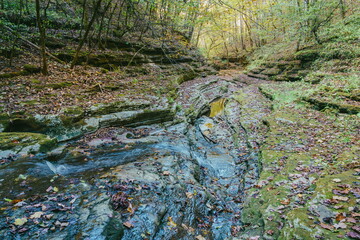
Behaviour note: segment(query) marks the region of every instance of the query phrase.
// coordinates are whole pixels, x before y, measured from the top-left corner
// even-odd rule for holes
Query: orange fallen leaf
[[[336,221],[340,222],[341,220],[346,219],[346,218],[343,213],[339,213],[338,215],[337,213],[336,220]]]
[[[290,203],[290,199],[286,199],[279,202],[284,205],[289,205]]]

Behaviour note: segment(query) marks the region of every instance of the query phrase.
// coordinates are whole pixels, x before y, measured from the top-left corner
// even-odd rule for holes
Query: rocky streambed
[[[63,111],[58,115],[36,117],[36,121],[20,118],[1,122],[6,131],[2,133],[0,176],[0,210],[3,217],[0,222],[0,235],[7,239],[218,239],[355,239],[359,236],[359,173],[359,128],[357,115],[319,111],[303,100],[303,92],[315,87],[311,83],[299,82],[268,82],[229,71],[220,75],[197,78],[183,83],[176,88],[176,99],[166,98],[143,100],[131,103],[113,102],[99,105],[79,112],[74,109]],[[26,128],[21,132],[10,132],[25,123]],[[28,128],[38,133],[27,133]]]
[[[96,128],[81,137],[59,143],[51,152],[28,154],[12,160],[10,155],[6,155],[0,168],[1,200],[1,210],[3,217],[0,226],[0,234],[6,239],[192,239],[230,239],[238,234],[242,227],[241,216],[242,207],[247,190],[257,182],[260,166],[260,157],[257,139],[249,132],[251,128],[261,129],[266,127],[260,120],[267,110],[266,106],[254,109],[251,117],[244,112],[241,100],[237,91],[247,86],[250,79],[244,76],[237,79],[231,76],[210,76],[183,83],[179,88],[177,101],[169,108],[174,113],[162,115],[141,105],[141,110],[137,112],[121,111],[86,119],[87,125],[96,121]],[[131,128],[131,114],[140,119],[146,114],[145,121],[134,122],[135,128]]]

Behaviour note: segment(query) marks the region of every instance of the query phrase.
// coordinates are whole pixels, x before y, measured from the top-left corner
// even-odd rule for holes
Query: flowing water
[[[178,124],[167,128],[149,127],[149,136],[137,137],[131,134],[121,135],[123,139],[119,142],[99,138],[90,140],[83,139],[82,145],[77,141],[59,146],[59,150],[47,155],[39,155],[22,158],[0,167],[0,184],[1,212],[5,217],[0,224],[0,234],[6,239],[173,239],[202,239],[231,239],[232,235],[242,224],[239,218],[246,190],[255,183],[258,175],[258,153],[251,148],[245,132],[235,117],[239,108],[234,102],[227,104],[222,100],[221,111],[228,106],[232,106],[230,113],[215,120],[206,116],[199,117],[193,124]],[[23,225],[14,225],[15,219],[24,218],[28,221]],[[36,212],[41,213],[39,217],[33,217]],[[86,145],[85,151],[81,146]]]

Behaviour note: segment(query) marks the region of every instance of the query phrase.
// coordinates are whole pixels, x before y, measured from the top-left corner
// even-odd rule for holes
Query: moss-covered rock
[[[294,55],[295,59],[299,60],[303,62],[311,61],[315,61],[318,57],[319,59],[319,52],[318,50],[310,49],[308,50],[303,50],[298,52]]]
[[[130,103],[125,101],[117,101],[112,103],[104,104],[97,104],[93,106],[89,109],[86,112],[92,116],[106,115],[108,114],[120,112],[125,111],[130,111],[142,109],[149,107],[150,107],[150,103],[148,102],[135,102]]]
[[[25,71],[19,71],[17,72],[11,72],[0,74],[0,79],[10,78],[19,76],[26,75],[27,72]]]
[[[36,73],[40,73],[41,71],[41,67],[36,66],[31,64],[25,64],[23,67],[25,71],[31,74]]]
[[[9,116],[3,120],[6,126],[4,130],[4,131],[9,132],[42,132],[42,130],[47,126],[46,122],[43,122],[39,121],[32,115],[27,114],[27,113],[20,112],[18,113],[14,113]]]
[[[261,236],[265,239],[313,239],[320,237],[327,239],[337,239],[338,235],[346,236],[346,231],[336,225],[341,221],[335,217],[356,205],[354,196],[350,194],[344,195],[337,195],[335,189],[342,190],[341,184],[347,188],[355,188],[354,182],[356,178],[354,168],[359,168],[358,159],[359,148],[356,143],[357,133],[357,118],[353,115],[343,115],[338,119],[334,121],[335,117],[310,109],[299,100],[305,92],[313,87],[313,85],[302,82],[261,84],[261,91],[273,101],[274,107],[272,113],[267,116],[266,120],[269,130],[265,135],[265,141],[261,146],[262,160],[262,171],[257,185],[248,192],[248,198],[245,202],[242,214],[242,220],[245,225],[244,232],[247,236]],[[334,207],[334,203],[328,203],[334,197],[346,197]],[[344,222],[349,230],[354,224],[350,222]],[[350,217],[350,212],[345,214]]]
[[[314,97],[304,97],[303,99],[313,105],[315,109],[320,110],[322,110],[328,108],[332,108],[337,110],[341,113],[356,114],[360,113],[360,104],[357,102],[338,101],[334,100],[329,100],[328,98]]]
[[[176,77],[175,78],[175,82],[179,85],[187,81],[189,81],[197,77],[198,76],[199,76],[196,72],[190,71],[187,73],[185,73],[180,75]]]
[[[13,72],[9,72],[0,74],[0,79],[10,78],[20,76],[25,76],[30,74],[39,73],[41,70],[41,68],[34,65],[28,64],[26,64],[23,66],[24,70],[20,71]]]
[[[60,118],[64,126],[69,126],[74,123],[78,122],[84,118],[85,114],[85,112],[83,108],[78,106],[71,106],[73,107],[68,107],[64,109],[63,108],[60,114],[59,113],[59,118]]]
[[[63,81],[65,82],[54,83],[46,84],[46,87],[49,87],[54,89],[54,90],[68,87],[73,85],[73,83],[69,81]]]
[[[53,37],[49,37],[49,35],[46,39],[45,43],[46,47],[53,49],[57,49],[65,47],[67,45],[62,41],[64,40],[57,38]]]
[[[40,152],[45,152],[49,150],[55,146],[56,140],[52,139],[46,135],[36,133],[22,132],[2,132],[0,135],[0,157],[5,157],[11,154],[22,154],[20,155],[27,154],[32,153],[32,154]]]
[[[278,67],[274,67],[272,68],[268,68],[261,72],[261,74],[268,75],[268,76],[272,76],[280,74],[282,72],[281,69],[277,68]]]

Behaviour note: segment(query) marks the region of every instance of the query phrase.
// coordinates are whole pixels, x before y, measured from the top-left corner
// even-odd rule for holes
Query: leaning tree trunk
[[[73,69],[78,59],[80,51],[84,44],[89,34],[90,30],[92,26],[95,21],[97,14],[101,5],[102,0],[98,0],[94,9],[94,11],[91,19],[88,25],[87,26],[86,31],[77,48],[75,54],[74,58],[71,64],[70,68]]]
[[[37,0],[35,1],[36,5],[36,10],[37,22],[39,30],[40,36],[40,50],[42,61],[42,73],[45,75],[49,74],[48,73],[48,69],[45,44],[46,33],[45,28],[42,21],[40,11],[40,0]]]

